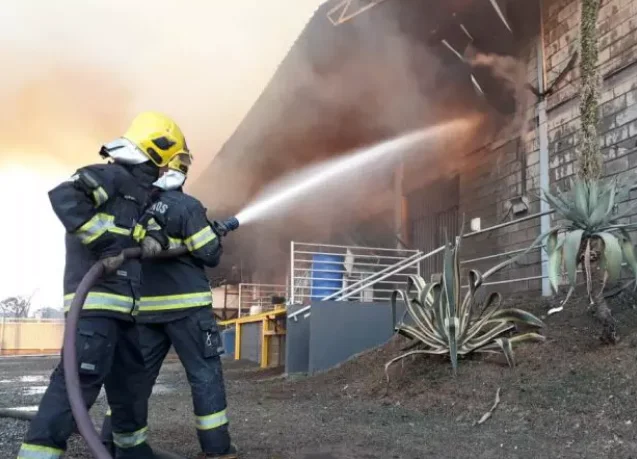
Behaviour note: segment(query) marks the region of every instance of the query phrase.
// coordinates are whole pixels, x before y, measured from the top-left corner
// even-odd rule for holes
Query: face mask
[[[170,169],[164,173],[158,180],[154,182],[154,186],[161,189],[165,191],[175,190],[182,187],[186,179],[186,175],[179,171]]]

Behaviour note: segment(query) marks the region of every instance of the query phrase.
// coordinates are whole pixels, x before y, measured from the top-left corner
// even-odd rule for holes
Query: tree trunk
[[[581,47],[580,63],[581,89],[580,111],[582,135],[578,158],[578,174],[581,179],[594,180],[601,178],[603,161],[600,149],[597,130],[598,118],[598,104],[599,82],[597,68],[598,52],[597,31],[596,26],[601,0],[582,0],[581,9],[580,41]]]

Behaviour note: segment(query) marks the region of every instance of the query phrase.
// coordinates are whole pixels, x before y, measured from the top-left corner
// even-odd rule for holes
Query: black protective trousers
[[[117,458],[126,459],[130,458],[149,459],[154,457],[150,448],[146,442],[147,420],[144,361],[140,346],[139,331],[134,323],[107,317],[81,317],[78,324],[77,341],[77,353],[81,390],[87,407],[91,407],[96,400],[103,385],[112,411],[112,423],[117,445]],[[18,458],[32,458],[55,459],[61,456],[66,449],[68,439],[75,429],[75,424],[67,394],[63,365],[61,361],[51,375],[50,383],[40,403],[38,411],[30,426]]]
[[[184,368],[191,389],[197,433],[202,452],[212,455],[222,455],[231,449],[231,441],[228,424],[226,395],[220,356],[223,350],[219,333],[215,323],[211,306],[194,310],[184,317],[164,323],[138,324],[146,368],[148,385],[147,393],[149,398],[163,363],[172,344]],[[102,430],[102,441],[108,446],[111,441],[110,417],[106,416]]]

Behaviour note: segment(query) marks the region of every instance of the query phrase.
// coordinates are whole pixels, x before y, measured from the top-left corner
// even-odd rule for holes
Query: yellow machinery
[[[260,342],[260,355],[258,359],[261,368],[266,368],[270,367],[272,363],[281,364],[281,355],[284,351],[285,347],[286,323],[286,310],[284,304],[274,305],[274,310],[226,321],[219,322],[219,326],[230,327],[235,327],[235,360],[242,360],[242,349],[244,335],[246,328],[251,327],[258,329],[258,334]]]

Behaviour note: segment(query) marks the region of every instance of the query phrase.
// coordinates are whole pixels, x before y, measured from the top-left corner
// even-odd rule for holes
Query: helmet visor
[[[176,155],[173,159],[171,159],[167,165],[169,169],[175,170],[181,172],[185,175],[187,175],[190,167],[192,163],[192,155],[189,153],[181,153]]]

